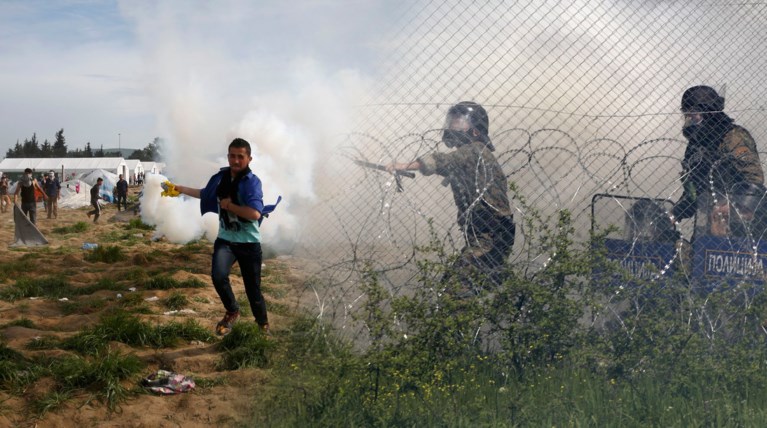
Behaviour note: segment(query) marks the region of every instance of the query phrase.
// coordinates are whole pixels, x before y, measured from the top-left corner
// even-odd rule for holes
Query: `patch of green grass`
[[[186,295],[177,291],[173,291],[175,292],[170,293],[167,298],[163,299],[162,304],[167,308],[171,310],[177,310],[182,309],[189,305],[189,301]]]
[[[183,281],[179,281],[166,274],[161,274],[152,277],[145,280],[143,285],[146,289],[155,290],[166,290],[182,288],[203,288],[207,286],[205,282],[193,277],[187,279]]]
[[[125,280],[135,282],[142,282],[148,278],[148,274],[144,268],[138,267],[133,267],[122,273],[122,276]]]
[[[29,409],[39,418],[41,418],[50,411],[54,411],[62,407],[71,397],[71,392],[67,391],[62,392],[55,390],[49,392],[43,396],[30,402],[29,405]]]
[[[22,316],[22,318],[15,320],[9,322],[3,325],[2,328],[12,327],[13,326],[18,326],[32,329],[36,328],[36,327],[33,321],[29,319]]]
[[[180,282],[168,275],[158,275],[150,278],[146,279],[143,285],[146,289],[153,290],[167,290],[171,289],[180,288]]]
[[[202,389],[207,389],[218,386],[226,385],[228,381],[224,376],[218,376],[213,378],[208,378],[196,377],[194,378],[196,387]]]
[[[235,324],[231,332],[225,336],[218,346],[218,349],[223,352],[222,356],[217,365],[218,370],[235,370],[247,367],[258,367],[262,368],[266,366],[269,360],[269,354],[275,349],[275,345],[274,341],[269,341],[257,324],[250,322],[240,322]]]
[[[208,254],[212,253],[212,246],[210,242],[202,240],[196,240],[198,241],[193,241],[186,244],[177,250],[178,253],[191,255],[192,254],[208,253]]]
[[[13,301],[24,298],[34,297],[53,298],[69,297],[77,293],[65,278],[58,276],[48,276],[46,277],[33,279],[27,278],[20,278],[15,284],[0,291],[0,299],[4,300]]]
[[[180,286],[182,287],[180,288],[205,288],[209,285],[207,283],[195,277],[190,277],[181,282]]]
[[[60,342],[56,337],[52,336],[44,336],[40,337],[36,337],[29,341],[25,346],[26,349],[33,350],[44,350],[53,349],[57,348]]]
[[[54,361],[51,365],[50,370],[62,393],[65,394],[79,390],[91,392],[94,397],[104,402],[110,410],[115,411],[119,404],[129,396],[130,392],[121,382],[136,377],[145,367],[144,363],[134,354],[125,355],[115,351],[111,351],[103,353],[97,353],[91,359],[78,356],[68,356]]]
[[[275,302],[272,302],[267,305],[268,312],[284,316],[292,315],[292,312],[287,305]]]
[[[119,284],[118,281],[113,278],[107,277],[101,277],[96,283],[88,286],[79,288],[78,290],[81,295],[87,294],[91,294],[94,292],[102,290],[120,291],[124,289],[125,287]]]
[[[118,302],[120,306],[125,307],[136,307],[142,305],[146,303],[145,299],[143,295],[138,293],[128,293],[123,295],[123,297]]]
[[[262,279],[277,283],[285,283],[286,281],[285,277],[289,273],[288,268],[283,265],[274,263],[270,263],[270,264],[263,267],[261,273]]]
[[[288,293],[283,289],[274,287],[268,284],[264,284],[262,281],[261,289],[263,294],[267,294],[272,297],[277,299],[285,297]]]
[[[206,328],[202,326],[194,319],[187,319],[183,322],[172,322],[160,325],[156,327],[157,335],[160,339],[156,343],[161,343],[165,346],[172,346],[178,343],[179,340],[188,342],[191,341],[199,341],[208,343],[215,340],[213,334]]]
[[[4,281],[15,277],[19,274],[29,272],[33,270],[34,266],[33,260],[29,258],[24,258],[23,256],[17,260],[13,261],[5,261],[2,263],[0,263],[0,280]]]
[[[139,218],[132,218],[129,222],[126,227],[126,229],[131,230],[155,230],[155,226],[153,226],[143,223],[143,221]]]
[[[200,340],[206,342],[213,341],[213,335],[194,320],[189,319],[182,323],[172,322],[165,324],[153,325],[121,309],[117,309],[102,316],[100,323],[93,327],[82,331],[62,343],[63,348],[75,351],[85,355],[89,355],[106,349],[109,341],[116,341],[133,346],[148,346],[157,348],[170,347],[175,345],[180,341]]]
[[[84,257],[86,261],[93,262],[115,263],[121,261],[126,260],[126,256],[121,246],[111,245],[101,246],[101,245],[91,251]]]
[[[90,314],[102,310],[106,305],[106,301],[102,299],[85,299],[83,300],[69,301],[59,302],[59,307],[64,315],[81,314]]]
[[[22,354],[10,348],[5,344],[0,344],[0,389],[13,393],[17,393],[24,389],[24,387],[32,383],[39,378],[43,371],[39,366],[26,359]]]
[[[83,233],[89,229],[89,224],[83,221],[78,221],[78,222],[68,226],[57,227],[51,230],[54,234],[66,234]]]
[[[241,294],[237,299],[238,305],[240,309],[240,313],[241,317],[246,318],[251,318],[253,315],[250,306],[249,300],[245,294]]]
[[[206,304],[210,304],[211,302],[210,300],[205,297],[201,296],[194,296],[192,300],[197,303]]]

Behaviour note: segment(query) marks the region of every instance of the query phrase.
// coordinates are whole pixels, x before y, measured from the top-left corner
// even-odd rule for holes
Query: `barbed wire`
[[[446,110],[460,100],[476,100],[489,112],[494,155],[511,190],[507,193],[516,226],[516,241],[505,264],[519,276],[534,277],[557,257],[556,249],[541,243],[541,236],[559,230],[559,213],[570,212],[575,242],[588,252],[593,233],[605,232],[614,248],[613,261],[660,291],[671,274],[687,279],[692,293],[710,287],[703,283],[690,247],[704,219],[673,219],[675,242],[662,242],[658,264],[640,263],[649,240],[632,233],[632,228],[660,229],[660,223],[671,221],[674,205],[683,195],[692,175],[682,167],[689,141],[682,137],[683,114],[678,108],[684,89],[701,84],[727,87],[727,107],[722,111],[749,125],[764,169],[763,139],[767,138],[765,92],[761,74],[764,50],[758,40],[767,27],[763,2],[569,2],[509,3],[498,0],[485,2],[422,2],[408,6],[408,22],[390,39],[395,46],[382,69],[375,96],[353,107],[360,116],[354,132],[340,136],[323,175],[330,183],[312,214],[314,226],[306,230],[304,253],[319,264],[313,290],[320,317],[331,318],[352,334],[364,336],[363,327],[355,326],[354,315],[365,298],[359,286],[365,275],[374,274],[390,296],[410,295],[424,283],[418,263],[427,260],[450,266],[450,257],[461,255],[467,242],[477,237],[456,219],[460,217],[452,188],[438,178],[417,173],[414,179],[395,176],[385,171],[358,167],[355,160],[385,165],[451,152],[441,141]],[[758,243],[765,232],[753,226],[742,206],[734,205],[730,220],[745,228],[742,236],[722,238],[739,251],[742,238],[752,243],[747,252],[752,261],[761,254]],[[463,203],[473,210],[485,203],[487,175],[486,166],[476,163],[470,179],[476,197]],[[737,197],[712,185],[720,163],[713,163],[702,207],[708,210]],[[622,324],[630,282],[616,285],[604,308]],[[643,224],[634,212],[638,201],[653,202],[660,217]],[[423,250],[437,245],[444,255]],[[576,278],[587,283],[595,278]],[[706,317],[702,308],[695,316]]]

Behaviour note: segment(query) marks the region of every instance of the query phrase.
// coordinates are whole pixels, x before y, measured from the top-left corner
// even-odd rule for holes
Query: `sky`
[[[198,102],[217,109],[207,135],[225,142],[224,130],[236,125],[241,115],[260,104],[256,101],[267,93],[296,88],[296,68],[312,68],[317,75],[332,74],[345,70],[371,73],[375,50],[373,46],[397,17],[393,9],[382,0],[270,1],[177,1],[1,0],[0,9],[0,153],[36,133],[38,140],[54,140],[55,133],[63,127],[69,148],[81,148],[89,141],[92,147],[143,148],[156,137],[179,139],[179,129],[174,130],[171,115],[183,114],[183,102]],[[182,88],[187,94],[173,92]]]

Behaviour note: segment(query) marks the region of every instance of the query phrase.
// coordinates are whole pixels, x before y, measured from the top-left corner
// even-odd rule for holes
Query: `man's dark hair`
[[[103,182],[103,178],[99,177],[97,180],[97,182]]]
[[[32,169],[30,168],[26,168],[24,171],[25,174],[33,172],[32,171]]]
[[[251,147],[249,143],[245,140],[241,138],[236,138],[230,143],[229,148],[245,148],[248,155],[250,156],[251,154]]]

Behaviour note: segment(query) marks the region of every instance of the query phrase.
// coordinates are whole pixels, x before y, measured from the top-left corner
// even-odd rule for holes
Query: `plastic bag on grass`
[[[142,380],[142,386],[158,394],[169,395],[187,392],[195,388],[195,383],[193,379],[184,375],[164,370],[158,370],[158,371],[150,375]]]

